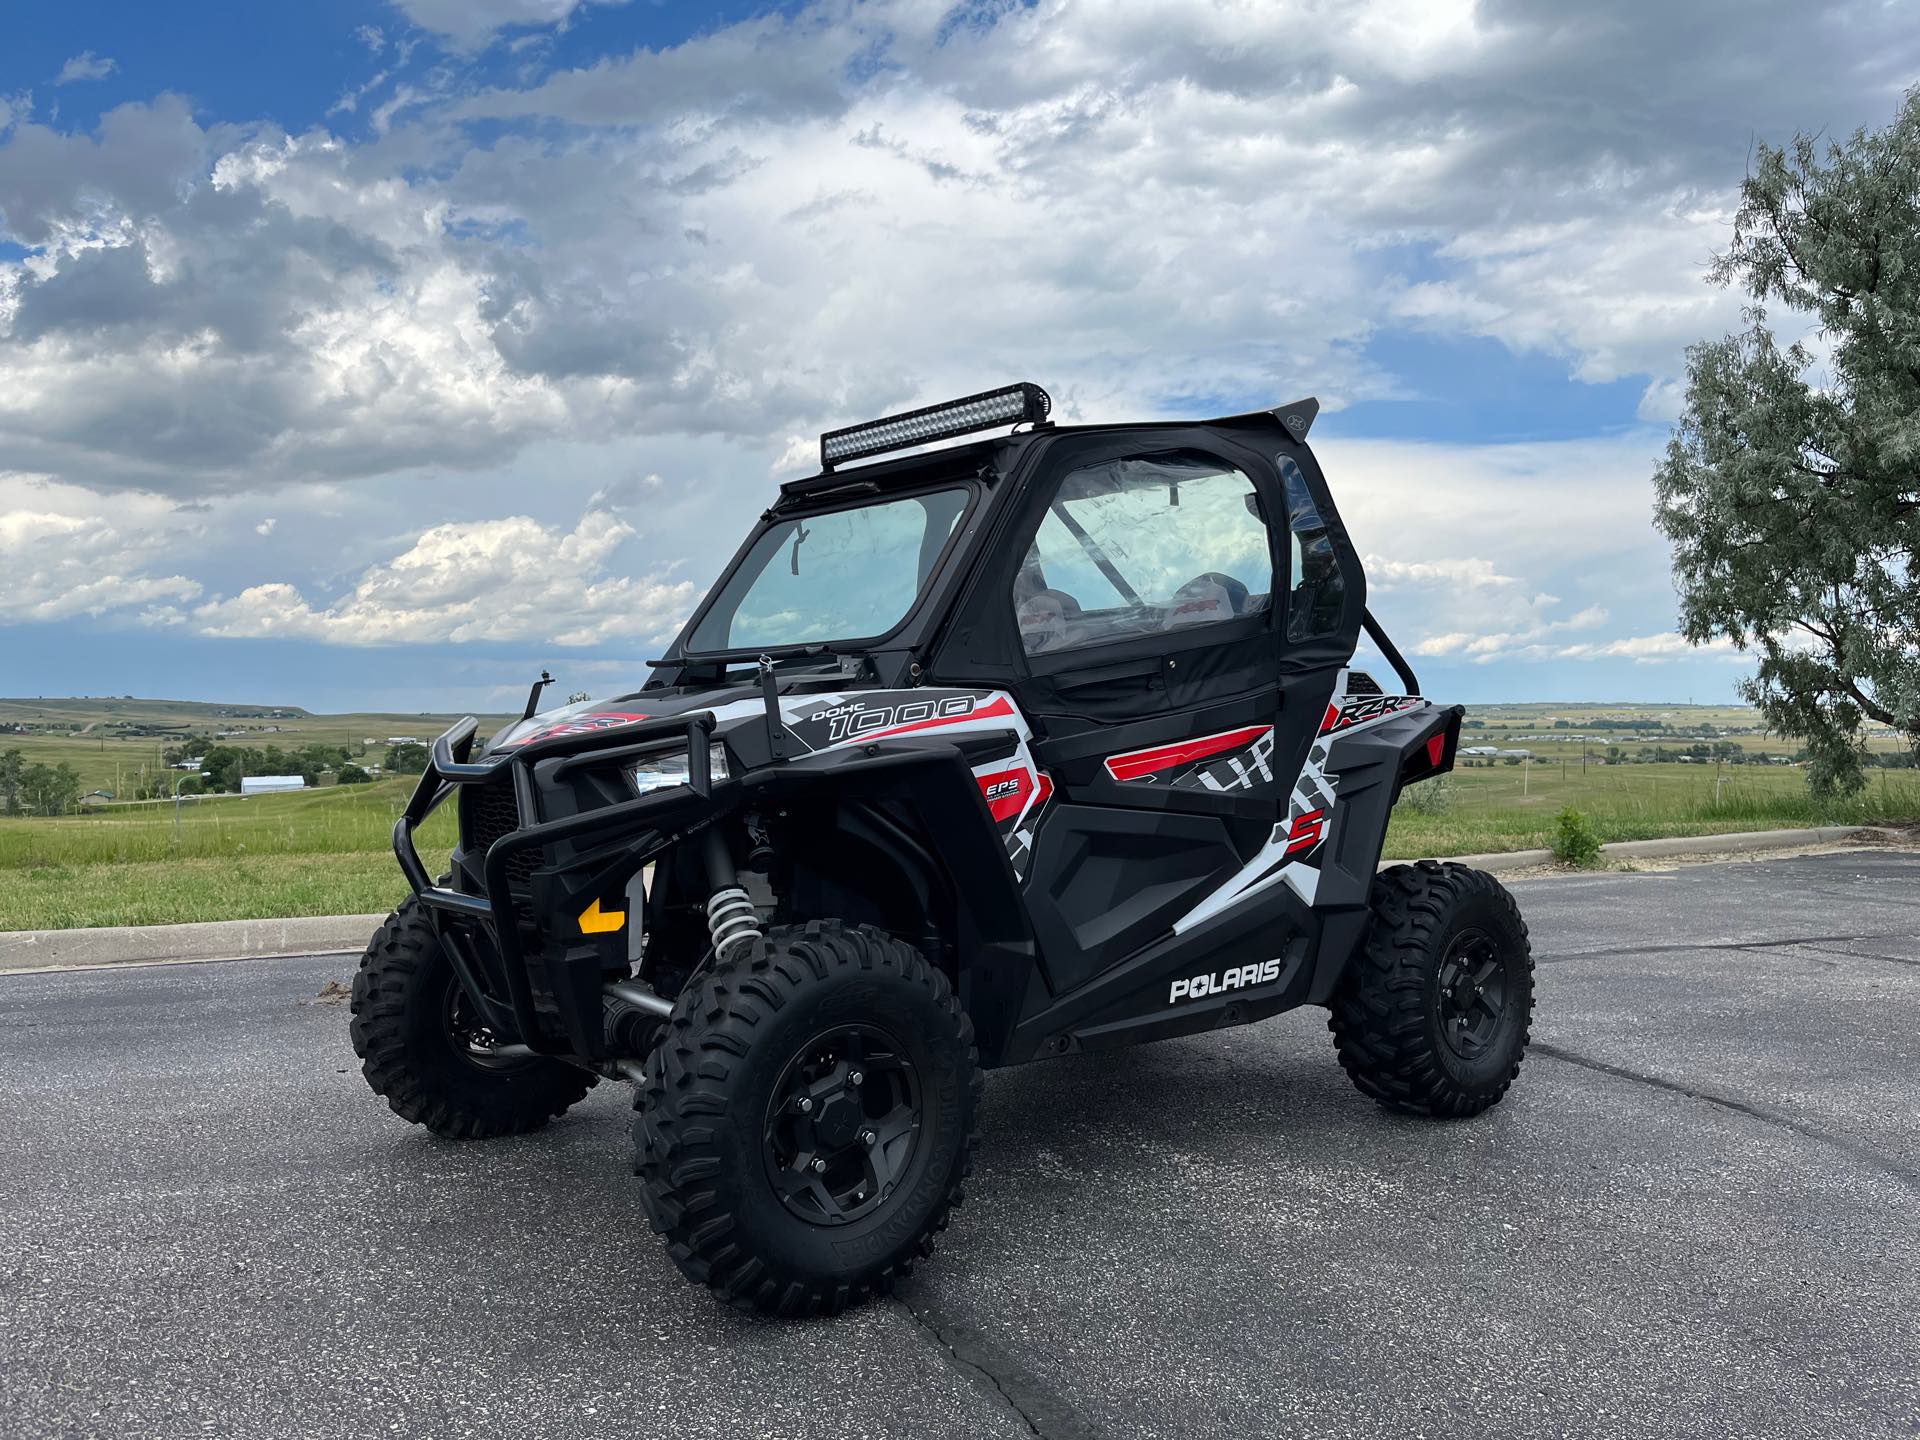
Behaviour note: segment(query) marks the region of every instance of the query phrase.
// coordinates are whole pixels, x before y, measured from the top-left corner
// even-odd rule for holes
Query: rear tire
[[[536,1130],[583,1098],[598,1078],[556,1059],[488,1056],[491,1035],[476,1020],[432,924],[419,901],[410,899],[388,918],[366,950],[352,986],[350,1035],[368,1084],[399,1116],[447,1138],[478,1139]]]
[[[1476,1115],[1499,1101],[1517,1076],[1529,1038],[1533,965],[1527,929],[1510,894],[1491,875],[1456,864],[1424,861],[1383,871],[1373,886],[1371,923],[1365,946],[1354,958],[1331,1007],[1330,1025],[1342,1065],[1359,1090],[1390,1109],[1447,1118]]]
[[[683,990],[635,1100],[635,1163],[646,1211],[682,1273],[736,1307],[783,1315],[834,1313],[890,1289],[945,1227],[971,1167],[975,1112],[983,1085],[969,1021],[946,981],[913,947],[874,928],[826,920],[779,928]]]

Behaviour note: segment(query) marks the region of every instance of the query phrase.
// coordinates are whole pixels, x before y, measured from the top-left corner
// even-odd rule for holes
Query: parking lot
[[[826,1322],[782,1323],[733,1315],[681,1280],[645,1223],[629,1168],[627,1087],[608,1084],[540,1136],[475,1145],[447,1144],[402,1123],[364,1089],[347,1041],[345,1005],[319,996],[353,964],[336,957],[0,976],[0,1430],[9,1435],[957,1436],[1914,1436],[1920,1416],[1920,854],[1868,851],[1678,870],[1518,881],[1539,960],[1535,1046],[1509,1100],[1481,1119],[1448,1125],[1390,1116],[1360,1098],[1338,1069],[1322,1011],[1103,1058],[1048,1062],[988,1078],[980,1171],[942,1247],[898,1298]]]

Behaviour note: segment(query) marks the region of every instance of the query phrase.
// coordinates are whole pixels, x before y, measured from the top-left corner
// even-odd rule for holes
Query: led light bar
[[[1004,425],[1045,420],[1052,406],[1047,391],[1036,385],[1024,382],[821,434],[821,465],[828,470],[839,463]]]

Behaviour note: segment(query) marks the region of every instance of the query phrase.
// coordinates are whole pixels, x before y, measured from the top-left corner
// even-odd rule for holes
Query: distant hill
[[[125,697],[0,698],[0,722],[44,723],[62,719],[81,721],[124,720],[168,724],[207,722],[232,719],[305,719],[311,714],[301,707],[240,703],[216,703]]]

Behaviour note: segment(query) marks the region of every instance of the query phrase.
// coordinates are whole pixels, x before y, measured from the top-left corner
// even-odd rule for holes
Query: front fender
[[[738,782],[745,792],[762,791],[767,802],[805,802],[813,793],[828,801],[891,802],[912,815],[932,861],[947,881],[955,916],[958,995],[973,1021],[983,1064],[996,1064],[1038,973],[1038,948],[1019,883],[965,752],[950,741],[906,737],[823,751],[751,771]]]

